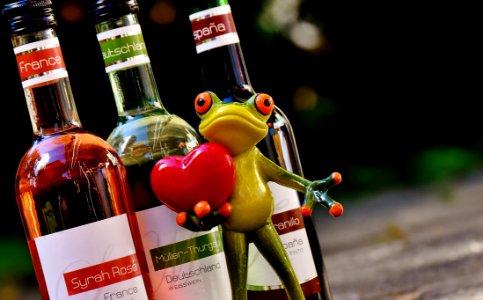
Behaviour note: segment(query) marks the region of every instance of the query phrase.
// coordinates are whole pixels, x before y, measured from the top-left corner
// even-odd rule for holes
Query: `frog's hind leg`
[[[287,295],[290,300],[304,300],[305,298],[301,287],[289,258],[277,232],[272,223],[273,222],[268,222],[264,226],[257,230],[252,236],[254,244],[260,252],[266,259],[272,267],[281,280],[285,288]]]
[[[245,233],[236,232],[224,229],[223,230],[223,240],[226,259],[231,283],[232,293],[232,300],[247,300],[247,278],[248,256],[248,242]]]

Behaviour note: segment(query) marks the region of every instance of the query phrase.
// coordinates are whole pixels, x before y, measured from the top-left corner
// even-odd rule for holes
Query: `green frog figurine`
[[[328,196],[327,192],[333,186],[341,182],[341,175],[336,171],[323,180],[310,181],[282,168],[262,154],[256,146],[268,133],[267,121],[274,108],[274,101],[270,95],[263,93],[255,94],[245,102],[222,102],[213,92],[207,91],[197,95],[194,103],[197,115],[202,119],[198,128],[200,133],[209,143],[224,146],[231,157],[234,169],[234,182],[224,205],[210,208],[209,199],[201,199],[191,211],[178,211],[177,224],[193,231],[207,230],[217,225],[221,224],[225,252],[234,300],[247,300],[247,270],[249,243],[252,242],[266,259],[280,278],[290,300],[305,300],[303,292],[287,254],[271,219],[274,209],[274,200],[268,185],[269,180],[306,194],[300,210],[305,217],[310,217],[316,202],[328,208],[331,216],[340,216],[343,212],[342,205]],[[163,168],[154,167],[152,175],[152,186],[156,185],[156,174]]]

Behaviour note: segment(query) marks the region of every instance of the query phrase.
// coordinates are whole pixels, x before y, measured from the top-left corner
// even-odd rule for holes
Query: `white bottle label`
[[[154,291],[157,299],[175,299],[222,300],[231,299],[231,290],[227,266],[225,258],[221,233],[216,227],[209,231],[195,232],[180,227],[176,222],[176,213],[162,205],[157,207],[144,210],[136,213],[142,236]]]
[[[36,238],[35,242],[44,274],[48,292],[51,299],[67,299],[71,300],[98,299],[127,299],[142,300],[147,299],[147,294],[144,286],[139,264],[135,255],[135,249],[126,214],[124,214],[90,224]]]
[[[300,207],[299,199],[296,191],[273,182],[269,182],[269,186],[275,199],[275,207],[272,219],[276,229],[288,254],[293,267],[298,278],[301,283],[307,282],[317,277],[317,272],[314,263],[308,237],[304,226],[303,219],[299,209]],[[258,291],[272,289],[279,289],[283,288],[281,281],[269,264],[261,254],[252,242],[249,246],[248,290]]]

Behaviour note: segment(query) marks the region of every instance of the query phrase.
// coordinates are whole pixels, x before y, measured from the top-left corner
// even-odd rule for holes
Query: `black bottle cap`
[[[107,20],[111,18],[119,17],[126,14],[133,13],[137,13],[139,9],[138,5],[136,0],[93,0],[91,7],[91,12],[96,22],[99,22]]]
[[[19,0],[21,1],[12,2],[5,5],[2,10],[2,14],[7,22],[7,27],[12,34],[23,34],[37,31],[53,27],[57,25],[52,7],[52,3],[51,0]]]

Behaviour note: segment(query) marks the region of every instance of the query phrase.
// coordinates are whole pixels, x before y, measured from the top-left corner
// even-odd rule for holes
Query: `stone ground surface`
[[[439,186],[388,192],[369,198],[344,204],[344,213],[341,217],[334,219],[322,208],[314,215],[334,300],[414,300],[418,299],[471,300],[483,300],[483,174],[478,174],[465,179]]]

